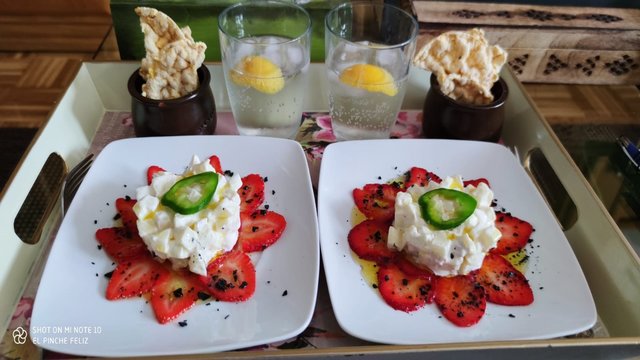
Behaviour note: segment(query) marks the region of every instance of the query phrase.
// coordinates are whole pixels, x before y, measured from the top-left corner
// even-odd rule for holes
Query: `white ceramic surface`
[[[313,191],[304,154],[299,144],[290,140],[255,137],[225,136],[135,138],[112,142],[100,153],[77,194],[60,228],[47,263],[37,295],[29,335],[44,348],[68,354],[99,356],[144,356],[213,352],[248,347],[286,339],[302,332],[310,322],[316,300],[319,266],[318,230]],[[134,196],[136,188],[145,184],[147,166],[158,165],[170,171],[181,172],[195,153],[202,159],[214,154],[219,156],[223,168],[244,175],[255,173],[267,178],[265,204],[286,217],[287,228],[278,242],[264,251],[256,267],[257,277],[256,292],[250,300],[242,303],[212,302],[208,305],[198,304],[173,322],[161,326],[155,319],[150,305],[142,298],[114,301],[105,300],[107,280],[103,275],[115,267],[103,251],[99,250],[94,235],[97,228],[113,226],[114,202],[117,197]],[[181,328],[177,322],[187,320],[187,326]]]
[[[349,334],[370,341],[392,344],[424,344],[550,338],[576,333],[591,328],[596,322],[596,309],[583,273],[568,242],[548,207],[534,185],[512,153],[502,145],[480,142],[420,139],[416,140],[377,140],[344,142],[332,144],[325,150],[321,167],[318,194],[318,208],[322,256],[332,304],[339,324]],[[466,328],[457,327],[441,316],[435,304],[428,304],[420,310],[409,313],[394,310],[383,301],[377,290],[372,288],[363,278],[359,263],[355,261],[347,241],[353,207],[352,190],[368,183],[382,182],[396,178],[413,166],[420,166],[436,173],[441,177],[460,174],[466,179],[486,177],[490,182],[499,206],[534,225],[533,242],[526,248],[530,257],[525,273],[533,290],[535,300],[530,306],[510,307],[488,303],[484,318],[474,326]]]

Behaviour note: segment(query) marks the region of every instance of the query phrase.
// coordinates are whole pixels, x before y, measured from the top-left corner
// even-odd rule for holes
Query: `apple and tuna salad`
[[[474,325],[482,319],[488,302],[508,306],[524,306],[533,303],[534,296],[526,278],[518,268],[527,257],[525,248],[534,229],[529,223],[503,210],[497,211],[495,207],[494,194],[487,179],[464,180],[461,176],[441,177],[423,168],[413,167],[405,175],[404,180],[387,183],[372,183],[353,190],[353,198],[357,208],[355,225],[348,234],[349,245],[365,269],[375,269],[376,274],[372,287],[378,290],[383,300],[394,309],[407,312],[415,311],[434,302],[443,316],[457,326],[465,327]]]
[[[255,267],[249,254],[263,251],[279,239],[286,228],[286,220],[281,214],[268,209],[268,204],[261,207],[265,198],[265,178],[257,174],[241,175],[222,168],[219,158],[214,155],[201,161],[196,155],[182,173],[173,173],[153,164],[147,168],[147,185],[136,189],[136,198],[124,197],[115,200],[117,226],[98,229],[95,235],[99,245],[114,261],[115,269],[107,274],[109,279],[106,290],[106,299],[113,300],[144,296],[151,305],[157,321],[163,324],[174,320],[198,302],[213,299],[220,301],[237,302],[248,300],[254,294],[256,286]]]

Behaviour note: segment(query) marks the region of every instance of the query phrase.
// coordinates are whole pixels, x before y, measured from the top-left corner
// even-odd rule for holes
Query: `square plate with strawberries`
[[[340,326],[351,335],[369,341],[392,344],[424,344],[553,338],[578,333],[593,327],[597,317],[594,301],[579,264],[557,221],[534,184],[513,154],[503,145],[482,142],[426,139],[395,139],[340,142],[329,145],[323,154],[318,191],[318,207],[322,257],[332,305]],[[399,238],[398,205],[395,201],[411,184],[426,185],[429,180],[458,191],[440,190],[422,194],[413,214],[402,209],[405,223],[413,216],[437,231],[453,231],[440,238],[447,240],[432,249],[446,248],[448,252],[438,255],[412,253],[404,242],[410,243],[415,237],[411,231],[427,231],[407,227]],[[475,215],[478,222],[481,202],[490,228],[500,229],[492,236],[498,243],[487,247],[488,255],[480,258],[480,267],[463,275],[446,274],[452,267],[458,257],[467,259],[459,247],[472,248],[465,240],[450,247],[446,241],[458,241],[479,232],[464,221]],[[473,212],[462,211],[469,206],[464,191],[476,194],[480,189],[493,191],[493,199],[478,196],[476,204],[471,201]],[[437,269],[419,263],[416,259],[432,262]],[[438,196],[446,207],[430,200]],[[465,228],[456,233],[457,225]]]
[[[94,356],[150,356],[205,353],[252,347],[287,339],[300,333],[309,325],[315,304],[319,271],[319,241],[314,196],[304,152],[296,141],[263,137],[223,136],[187,136],[137,138],[115,141],[106,146],[98,156],[79,189],[59,229],[44,271],[35,302],[29,335],[41,347],[61,353]],[[173,185],[167,206],[183,215],[174,219],[174,224],[188,220],[193,207],[215,186],[231,186],[235,174],[237,190],[226,191],[232,199],[239,193],[239,203],[240,241],[224,254],[204,263],[207,274],[201,277],[154,260],[164,247],[155,247],[153,254],[140,245],[142,230],[136,235],[136,225],[164,211],[158,222],[166,220],[166,208],[135,218],[150,205],[135,207],[132,202],[139,193],[137,189],[153,181],[153,186],[165,186],[156,182],[167,172],[182,174],[194,155],[198,156],[205,171],[200,175],[187,175]],[[210,218],[228,219],[230,200],[215,208]],[[177,235],[169,243],[180,240],[189,245],[189,238]],[[198,219],[197,232],[208,230]],[[217,185],[213,184],[212,168],[217,174]],[[173,234],[188,234],[185,230]]]

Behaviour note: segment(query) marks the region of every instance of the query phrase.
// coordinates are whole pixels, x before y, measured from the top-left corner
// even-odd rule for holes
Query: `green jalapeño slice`
[[[418,200],[419,205],[423,219],[436,228],[442,230],[446,230],[454,228],[463,223],[474,211],[477,205],[477,201],[471,196],[464,192],[451,189],[440,188],[424,193]]]
[[[184,178],[174,184],[164,195],[161,200],[162,204],[172,209],[177,213],[185,215],[193,214],[201,210],[207,206],[211,200],[218,184],[218,174],[214,172],[205,172]]]

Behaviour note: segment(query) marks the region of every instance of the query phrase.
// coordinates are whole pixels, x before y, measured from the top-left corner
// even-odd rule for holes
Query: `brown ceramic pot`
[[[132,117],[136,136],[194,135],[213,134],[217,123],[215,103],[210,86],[211,76],[207,67],[203,65],[198,70],[199,86],[197,90],[182,97],[168,100],[154,100],[142,96],[141,90],[144,80],[140,75],[138,69],[129,77],[128,88],[132,101]]]
[[[495,101],[485,105],[474,105],[454,100],[444,94],[440,89],[436,76],[432,74],[430,80],[430,87],[425,100],[423,110],[423,133],[426,138],[433,138],[456,139],[498,142],[500,138],[504,120],[505,106],[508,95],[508,87],[505,81],[501,78],[495,83],[491,90]]]

